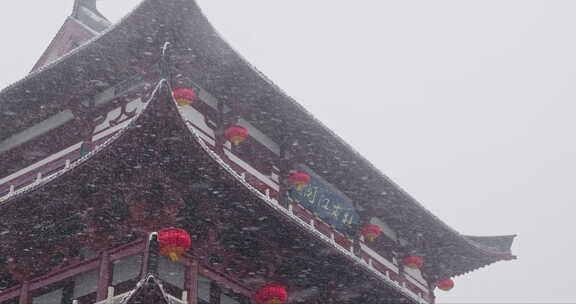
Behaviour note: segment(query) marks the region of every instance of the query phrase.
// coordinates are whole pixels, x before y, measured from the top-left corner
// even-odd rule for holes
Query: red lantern
[[[269,284],[259,289],[256,293],[255,299],[257,304],[283,304],[287,302],[288,298],[288,294],[284,286],[275,284]]]
[[[247,139],[249,135],[248,130],[241,126],[236,125],[229,127],[225,132],[225,137],[235,146],[237,146]]]
[[[406,256],[403,261],[406,266],[412,269],[419,269],[423,266],[424,262],[424,259],[418,256]]]
[[[297,190],[300,190],[310,182],[310,177],[311,176],[306,173],[302,172],[297,172],[293,173],[288,176],[288,183],[294,185]]]
[[[437,285],[438,288],[444,291],[448,291],[452,289],[454,286],[454,282],[453,280],[449,278],[444,278],[446,279],[439,280],[436,285]]]
[[[171,227],[171,228],[162,229],[158,234],[158,238],[160,247],[160,254],[169,256],[172,261],[178,260],[179,256],[189,249],[191,245],[191,239],[189,234],[185,230]]]
[[[197,98],[196,94],[192,89],[186,88],[177,88],[173,90],[173,94],[174,98],[180,106],[182,106],[190,104]]]
[[[381,234],[381,230],[379,226],[375,225],[367,225],[362,228],[361,232],[364,237],[365,241],[372,242]]]

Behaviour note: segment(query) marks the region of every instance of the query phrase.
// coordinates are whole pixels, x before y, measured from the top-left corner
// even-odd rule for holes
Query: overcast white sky
[[[198,0],[215,26],[239,52],[385,173],[446,222],[463,233],[476,235],[519,234],[514,249],[520,260],[499,263],[455,279],[456,287],[450,292],[437,291],[438,302],[467,303],[576,303],[574,284],[576,238],[574,225],[576,165],[575,120],[576,45],[574,35],[576,28],[576,1],[531,0],[431,1],[249,0]],[[72,0],[54,1],[1,1],[0,6],[0,30],[2,41],[0,52],[0,88],[26,75],[72,9]],[[100,0],[101,12],[115,20],[140,1],[135,0]]]

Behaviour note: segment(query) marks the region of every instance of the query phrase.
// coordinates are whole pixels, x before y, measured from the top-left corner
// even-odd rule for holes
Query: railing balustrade
[[[304,223],[307,228],[312,230],[318,235],[324,236],[337,249],[347,252],[355,257],[359,255],[361,258],[371,270],[378,273],[387,280],[395,283],[403,290],[414,298],[423,303],[430,303],[429,292],[425,282],[422,282],[406,273],[401,273],[398,266],[370,248],[363,242],[361,242],[360,252],[354,253],[353,240],[339,233],[332,227],[313,214],[303,207],[296,203],[288,205],[287,209],[279,204],[275,200],[270,198],[270,191],[278,191],[276,187],[270,187],[270,184],[278,185],[278,183],[269,178],[264,175],[244,161],[237,157],[229,157],[233,154],[225,149],[226,159],[219,158],[221,162],[225,163],[245,182],[259,190],[263,184],[269,187],[261,191],[269,201],[274,201],[277,206],[293,217]],[[188,125],[195,131],[200,140],[204,142],[209,149],[214,149],[215,139],[192,121],[187,120]],[[247,177],[248,174],[255,179],[247,178]],[[254,179],[261,183],[253,183]],[[197,112],[195,116],[199,116]]]

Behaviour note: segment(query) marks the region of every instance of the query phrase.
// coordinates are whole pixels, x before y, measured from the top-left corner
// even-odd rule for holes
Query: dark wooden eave
[[[68,170],[56,177],[45,181],[24,193],[14,196],[0,205],[0,243],[8,244],[10,239],[23,237],[22,233],[34,233],[36,229],[27,229],[33,226],[42,227],[37,223],[42,221],[48,224],[72,214],[84,212],[86,208],[98,208],[98,201],[90,201],[90,194],[86,198],[91,206],[74,203],[75,196],[83,189],[105,184],[112,186],[121,184],[126,175],[136,175],[149,168],[154,168],[159,175],[180,170],[189,181],[191,176],[204,180],[215,189],[222,188],[235,196],[234,200],[220,199],[230,208],[234,208],[230,202],[239,201],[265,210],[271,219],[269,224],[284,232],[276,237],[287,246],[298,239],[313,250],[292,249],[302,256],[313,256],[305,267],[319,267],[314,273],[320,277],[325,276],[326,268],[334,268],[340,274],[335,276],[341,280],[349,280],[347,287],[367,296],[384,295],[400,299],[406,298],[415,303],[414,299],[407,297],[394,285],[380,280],[353,263],[346,263],[347,258],[337,254],[325,254],[333,249],[315,238],[300,227],[295,230],[292,222],[276,212],[262,201],[263,194],[254,188],[248,187],[236,176],[230,175],[230,169],[222,166],[203,148],[199,138],[192,134],[177,112],[176,103],[172,100],[169,86],[161,80],[144,110],[123,130],[102,146],[76,163]],[[162,160],[163,150],[170,142],[179,147],[179,151],[187,150],[190,154],[171,155],[171,160],[163,163],[154,163]],[[168,130],[173,136],[160,137],[157,130]],[[303,261],[290,266],[290,271],[302,267]],[[153,139],[153,146],[135,144]],[[42,241],[49,244],[52,240],[42,234]],[[40,235],[24,235],[29,239],[37,239]],[[130,299],[138,299],[138,288]],[[26,250],[33,253],[37,249],[30,247]],[[330,276],[322,280],[335,280]],[[217,213],[226,213],[225,209]],[[27,213],[35,216],[23,216]],[[260,221],[257,217],[251,220]],[[39,246],[35,243],[29,246]],[[375,290],[370,294],[369,289]]]
[[[99,33],[104,31],[112,25],[110,21],[102,14],[101,14],[97,8],[97,0],[75,0],[72,17],[80,21],[80,22],[94,31]]]
[[[32,69],[32,71],[35,71],[51,61],[56,59],[67,53],[110,27],[111,23],[99,12],[96,6],[96,0],[75,0],[72,14],[66,20],[56,35],[41,56]]]
[[[3,89],[0,93],[0,142],[13,135],[62,111],[69,109],[69,102],[83,102],[81,93],[91,81],[97,80],[111,87],[133,76],[153,63],[159,56],[161,45],[167,38],[161,29],[165,18],[159,19],[153,15],[162,16],[164,10],[161,1],[145,1],[127,17],[87,43],[40,69],[31,73],[24,78]]]
[[[116,84],[153,62],[165,40],[172,43],[174,68],[179,73],[188,73],[190,78],[220,100],[230,105],[238,104],[242,109],[242,115],[278,143],[290,145],[297,141],[299,149],[294,151],[299,160],[323,175],[325,179],[336,186],[359,206],[383,218],[395,229],[403,232],[403,237],[412,242],[420,235],[424,235],[434,247],[443,270],[448,275],[457,275],[503,259],[514,259],[509,246],[488,246],[489,243],[509,244],[509,237],[486,237],[482,241],[462,235],[444,223],[383,174],[368,161],[261,74],[230,47],[211,26],[194,1],[190,0],[145,0],[128,16],[101,36],[55,63],[0,92],[0,141],[21,130],[66,108],[66,101],[94,77],[111,85]]]

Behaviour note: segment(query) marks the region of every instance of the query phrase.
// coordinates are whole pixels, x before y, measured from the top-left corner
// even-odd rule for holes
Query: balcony
[[[189,129],[196,135],[205,149],[219,162],[248,187],[259,193],[261,198],[270,206],[313,235],[336,249],[352,261],[420,303],[432,303],[433,300],[425,281],[418,274],[403,270],[397,261],[387,259],[371,248],[361,240],[358,246],[354,247],[354,240],[339,232],[327,223],[297,203],[293,202],[287,206],[281,205],[278,200],[280,186],[278,172],[266,173],[260,172],[246,161],[234,154],[230,146],[224,147],[224,157],[215,152],[214,130],[207,125],[204,115],[190,106],[180,108],[181,114],[186,121]],[[80,142],[10,176],[0,179],[0,202],[20,191],[24,191],[28,188],[69,168],[71,164],[80,159],[79,149]],[[113,127],[102,130],[93,138],[98,146],[119,132],[129,122],[128,120]],[[97,303],[119,303],[126,294],[114,295],[113,291],[108,299]],[[186,303],[185,300],[170,297],[171,303]]]
[[[249,188],[260,193],[261,198],[267,202],[270,206],[286,216],[318,238],[331,245],[354,262],[358,264],[418,302],[426,304],[433,303],[433,298],[425,280],[416,272],[404,269],[397,261],[390,261],[372,249],[361,239],[359,248],[354,249],[353,240],[338,231],[299,204],[294,202],[285,207],[278,202],[279,181],[272,175],[267,175],[259,171],[243,160],[233,155],[228,148],[224,149],[224,157],[215,152],[215,142],[213,130],[207,126],[203,115],[192,107],[185,107],[179,110],[186,120],[188,127],[194,135],[196,135],[207,152]]]

